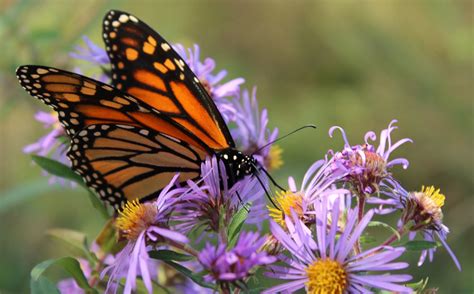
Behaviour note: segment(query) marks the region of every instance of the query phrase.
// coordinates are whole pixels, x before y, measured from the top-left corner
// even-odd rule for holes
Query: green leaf
[[[234,215],[230,223],[228,231],[228,243],[229,247],[232,247],[236,242],[241,230],[244,223],[247,218],[249,211],[250,211],[251,203],[247,203]]]
[[[79,175],[72,171],[70,167],[62,163],[52,159],[46,157],[35,155],[31,155],[34,162],[49,173],[53,175],[61,177],[75,182],[85,187],[85,185],[82,179]]]
[[[30,282],[30,289],[32,294],[60,294],[60,292],[55,285],[51,281],[46,278],[42,276],[40,276],[37,280],[33,280],[33,278]]]
[[[205,282],[202,276],[193,273],[192,271],[185,267],[179,264],[172,261],[164,261],[164,262],[172,267],[185,276],[189,278],[197,284],[203,287],[214,289],[215,285]]]
[[[402,245],[400,245],[404,247],[408,250],[413,251],[420,251],[428,249],[432,249],[437,247],[441,245],[440,244],[436,242],[427,241],[423,240],[412,240],[414,241],[409,241]]]
[[[426,287],[428,283],[429,279],[428,277],[425,279],[421,279],[420,281],[406,284],[406,286],[411,288],[415,291],[419,291],[419,292],[423,291]]]
[[[389,225],[385,223],[378,221],[372,221],[367,225],[370,227],[375,227],[379,226],[385,228],[389,230],[396,235],[398,240],[402,239],[401,238],[400,234],[399,234],[398,230],[397,230]]]
[[[86,278],[83,273],[79,263],[77,260],[71,257],[62,257],[64,258],[53,259],[44,261],[33,268],[31,272],[31,283],[36,283],[40,279],[42,275],[49,267],[54,266],[60,266],[72,276],[80,287],[90,293],[98,293],[96,290],[90,287]]]
[[[152,258],[167,261],[188,261],[193,259],[194,257],[193,256],[187,255],[170,250],[160,250],[156,251],[150,251],[148,255]]]
[[[47,235],[52,237],[65,243],[73,251],[72,253],[76,256],[84,257],[88,258],[89,254],[87,248],[88,247],[83,245],[87,243],[85,234],[77,231],[66,229],[61,229],[51,229],[47,231]]]
[[[105,219],[109,219],[109,214],[103,203],[98,199],[96,195],[91,192],[86,185],[81,177],[77,174],[68,166],[62,163],[52,159],[46,157],[35,155],[31,155],[33,161],[46,171],[51,174],[57,176],[70,180],[77,183],[87,189],[89,198],[92,203],[93,207],[96,208]]]

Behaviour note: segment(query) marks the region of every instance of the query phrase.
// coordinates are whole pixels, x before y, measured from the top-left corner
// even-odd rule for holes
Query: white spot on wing
[[[120,16],[118,20],[123,23],[126,23],[129,19],[129,17],[127,15],[124,14],[120,15]]]

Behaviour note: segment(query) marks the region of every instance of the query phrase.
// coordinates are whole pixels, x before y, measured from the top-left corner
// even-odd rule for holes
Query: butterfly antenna
[[[277,183],[266,169],[262,166],[259,167],[261,171],[263,171],[270,180],[275,186],[281,190],[286,192],[286,189],[282,187]]]
[[[276,208],[277,208],[277,207],[273,200],[272,199],[271,195],[270,194],[266,188],[262,181],[258,175],[259,174],[255,174],[255,176],[262,187],[267,197],[270,201],[272,205]]]
[[[293,134],[307,128],[311,128],[315,129],[317,128],[316,126],[312,124],[308,124],[298,128],[299,129],[294,130],[287,134],[272,141],[266,144],[255,151],[252,155],[253,155],[258,152],[275,143]]]
[[[236,194],[240,202],[240,203],[242,206],[247,212],[247,213],[250,212],[250,211],[244,203],[239,193],[238,192],[237,190],[236,193]]]

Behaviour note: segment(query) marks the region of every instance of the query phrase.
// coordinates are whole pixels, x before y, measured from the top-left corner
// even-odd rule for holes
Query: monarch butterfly
[[[60,122],[72,141],[67,154],[75,172],[81,175],[87,185],[99,195],[102,200],[119,210],[125,202],[137,199],[143,202],[155,198],[159,191],[166,186],[176,173],[180,173],[179,182],[200,179],[200,166],[207,156],[215,156],[225,164],[230,186],[246,176],[257,173],[257,162],[252,155],[246,155],[235,149],[235,144],[223,119],[215,104],[199,80],[168,42],[142,21],[129,13],[113,10],[105,15],[103,23],[103,36],[111,65],[112,86],[74,73],[50,67],[30,65],[20,66],[16,73],[22,87],[31,95],[39,99],[56,111]]]

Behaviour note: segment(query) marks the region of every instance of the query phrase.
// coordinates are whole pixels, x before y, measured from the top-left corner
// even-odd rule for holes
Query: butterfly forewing
[[[163,113],[199,139],[211,150],[222,150],[235,145],[224,121],[213,101],[194,74],[182,59],[162,37],[147,25],[134,16],[124,12],[116,11],[110,11],[104,18],[103,28],[106,47],[112,66],[112,72],[113,84],[118,88],[137,98],[151,107]]]
[[[87,126],[94,124],[125,124],[147,128],[172,136],[207,151],[206,146],[172,120],[162,114],[155,111],[135,98],[113,87],[78,74],[73,73],[49,67],[39,66],[21,66],[16,72],[22,86],[32,95],[53,108],[58,114],[59,120],[69,135],[73,135]]]
[[[131,97],[125,96],[117,91],[112,87],[74,73],[72,73],[49,67],[37,66],[22,66],[17,69],[17,76],[21,85],[31,95],[41,100],[46,104],[50,106],[57,112],[59,120],[69,135],[73,135],[86,126],[95,123],[132,123],[131,117],[127,116],[127,113],[136,113],[141,112],[140,107],[135,103]]]
[[[93,124],[82,130],[73,138],[68,154],[74,169],[83,176],[86,182],[103,200],[108,202],[118,210],[127,201],[138,199],[143,201],[157,197],[156,193],[166,186],[176,173],[180,174],[179,181],[183,182],[189,179],[197,179],[200,175],[200,164],[206,155],[199,149],[189,145],[183,141],[156,132],[152,130],[126,125]]]

